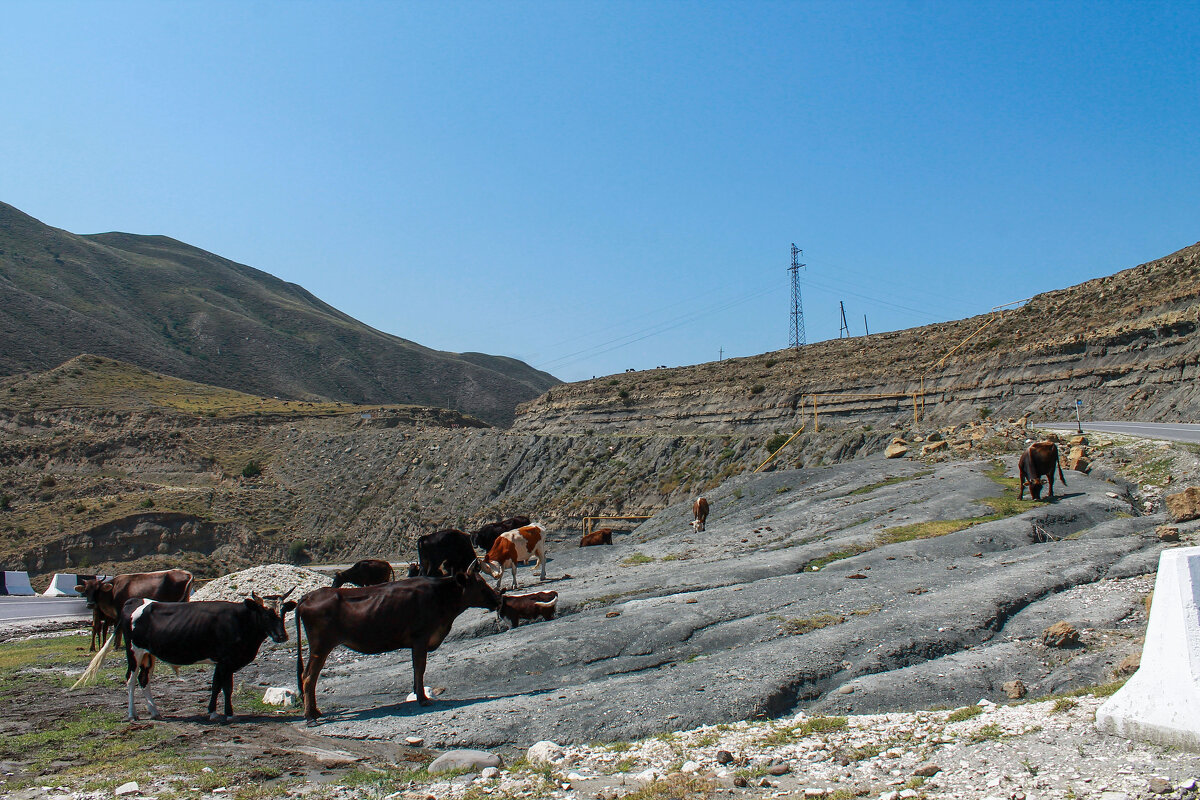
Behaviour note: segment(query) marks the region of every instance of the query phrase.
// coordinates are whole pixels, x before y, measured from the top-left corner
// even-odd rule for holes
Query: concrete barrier
[[[3,574],[3,594],[12,595],[31,596],[36,594],[31,586],[29,577],[27,572],[23,571],[5,571]]]
[[[49,585],[42,595],[49,597],[76,597],[80,595],[75,591],[75,587],[85,580],[97,577],[93,574],[79,574],[55,573]]]
[[[1161,554],[1140,668],[1133,677],[1097,711],[1096,725],[1099,730],[1121,736],[1194,751],[1200,750],[1200,547],[1168,549]]]

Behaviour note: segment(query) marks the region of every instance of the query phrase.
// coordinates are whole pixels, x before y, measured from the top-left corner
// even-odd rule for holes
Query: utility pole
[[[867,316],[868,315],[864,314],[864,329],[867,336],[869,336],[869,328],[867,322]]]
[[[840,322],[839,338],[850,338],[848,326],[845,315],[844,305],[843,301],[839,301],[841,324]]]
[[[719,350],[719,361],[723,361],[723,345]]]
[[[789,270],[791,274],[791,325],[789,346],[797,349],[806,344],[804,323],[801,296],[798,278],[799,268],[807,266],[799,262],[799,258],[802,253],[793,242],[790,249],[792,258]]]

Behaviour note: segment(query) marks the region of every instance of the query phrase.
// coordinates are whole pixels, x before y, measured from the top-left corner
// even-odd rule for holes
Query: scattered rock
[[[728,750],[717,750],[715,757],[718,764],[725,765],[732,763],[734,760],[734,756]]]
[[[930,442],[930,443],[923,445],[921,452],[923,456],[947,449],[948,443],[944,440]]]
[[[414,747],[418,747],[424,744],[424,738],[415,736],[409,736],[405,738],[406,745],[407,744]]]
[[[428,765],[427,770],[430,774],[436,774],[447,771],[467,769],[472,771],[492,767],[498,767],[503,763],[498,755],[484,751],[469,749],[448,750]]]
[[[889,459],[899,458],[905,456],[908,452],[907,444],[901,440],[894,440],[885,450],[885,457]]]
[[[740,788],[748,788],[748,781],[744,776],[738,775],[733,778],[733,786]]]
[[[1156,527],[1155,531],[1159,541],[1166,542],[1174,542],[1179,541],[1180,535],[1179,527],[1164,525]]]
[[[491,780],[499,777],[501,773],[500,769],[497,767],[493,767],[489,766],[484,768],[480,773],[480,777],[485,780]]]
[[[305,746],[298,746],[291,748],[293,752],[299,753],[310,757],[320,765],[329,768],[342,767],[352,765],[360,760],[359,756],[344,751]]]
[[[766,769],[769,775],[776,776],[780,776],[790,773],[790,766],[786,763],[781,762],[772,764]]]
[[[1027,693],[1027,689],[1025,685],[1020,679],[1006,682],[1001,686],[1009,699],[1020,699],[1025,697]]]
[[[275,706],[280,706],[285,708],[290,707],[296,704],[299,698],[295,690],[287,687],[271,687],[266,690],[262,699],[263,704]]]
[[[764,777],[758,782],[758,786],[765,788],[769,788],[773,785],[768,778]]]
[[[564,753],[563,748],[554,742],[542,740],[536,743],[527,750],[526,759],[532,764],[552,764],[562,760]]]
[[[118,786],[114,791],[114,795],[118,797],[135,794],[139,793],[139,785],[136,781],[131,781]]]
[[[605,614],[606,618],[615,618],[620,616],[621,612],[617,611],[610,611]]]
[[[1071,448],[1067,457],[1067,467],[1072,470],[1083,472],[1087,471],[1090,464],[1083,447],[1076,446]]]
[[[1182,492],[1170,495],[1166,495],[1163,497],[1168,515],[1173,522],[1182,522],[1200,518],[1200,487],[1190,487]]]
[[[920,766],[914,770],[913,775],[921,777],[932,777],[942,770],[938,765],[931,763]]]
[[[1071,625],[1064,621],[1060,621],[1045,629],[1041,638],[1042,642],[1050,647],[1065,648],[1076,646],[1081,642],[1079,632]]]
[[[1169,781],[1160,777],[1152,777],[1149,782],[1149,791],[1155,794],[1168,794],[1173,791],[1173,787]]]

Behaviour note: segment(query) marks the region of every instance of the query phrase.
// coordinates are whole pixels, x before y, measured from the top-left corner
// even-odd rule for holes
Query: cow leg
[[[315,724],[316,719],[322,715],[316,705],[315,692],[318,678],[329,653],[322,654],[312,648],[312,643],[310,638],[310,655],[302,675],[302,693],[306,718],[310,725]]]
[[[414,646],[412,649],[412,657],[414,680],[414,692],[420,705],[425,706],[430,705],[432,701],[426,696],[424,688],[424,677],[427,660],[427,650],[421,647]]]
[[[513,586],[512,587],[514,590],[518,588],[517,581],[517,562],[514,560],[511,564],[511,570]]]
[[[1048,497],[1052,498],[1054,489],[1054,481],[1055,477],[1053,468],[1052,467],[1047,477],[1048,487]]]
[[[231,694],[232,674],[224,665],[218,663],[214,668],[208,711],[209,721],[226,721],[232,718]],[[225,718],[216,712],[217,698],[223,691],[225,696]]]
[[[147,703],[151,719],[157,720],[162,718],[160,713],[149,691],[148,686],[151,679],[155,663],[155,657],[147,653],[142,659],[143,665],[139,672],[138,681],[141,687],[143,695]]]
[[[136,670],[130,670],[127,677],[128,701],[127,721],[134,721],[139,720],[135,710],[134,699],[134,688],[136,680]]]
[[[233,685],[233,679],[234,671],[231,669],[226,671],[224,688],[225,702],[225,715],[227,721],[233,721],[234,717],[231,700]]]

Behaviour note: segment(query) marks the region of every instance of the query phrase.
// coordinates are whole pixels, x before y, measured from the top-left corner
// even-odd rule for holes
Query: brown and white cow
[[[559,594],[555,591],[540,591],[518,595],[501,594],[501,603],[498,613],[501,617],[508,619],[513,628],[519,626],[521,620],[532,620],[540,618],[544,620],[550,620],[554,615]]]
[[[1062,472],[1057,445],[1052,442],[1038,442],[1030,445],[1021,456],[1018,463],[1018,470],[1020,482],[1019,499],[1023,499],[1024,489],[1028,485],[1032,500],[1040,500],[1043,481],[1041,476],[1046,476],[1049,490],[1048,497],[1053,497],[1054,473],[1056,467],[1063,486],[1067,486]]]
[[[699,497],[693,503],[692,507],[694,518],[691,525],[696,532],[701,532],[705,530],[705,525],[709,510],[709,502],[703,497]]]
[[[193,574],[181,568],[154,572],[118,575],[110,579],[97,578],[86,580],[75,587],[75,591],[86,598],[88,606],[105,618],[110,625],[116,626],[120,618],[121,610],[129,599],[142,598],[165,602],[183,602],[189,599],[193,586]],[[115,645],[120,645],[121,629],[117,627]]]
[[[484,568],[497,580],[497,589],[501,585],[505,567],[511,568],[513,580],[513,589],[517,588],[516,567],[518,563],[528,561],[533,557],[537,557],[540,569],[540,579],[545,581],[544,529],[538,525],[531,525],[503,533],[495,540],[483,563]]]
[[[586,534],[581,538],[579,546],[583,547],[603,545],[612,545],[612,528],[600,528]]]

